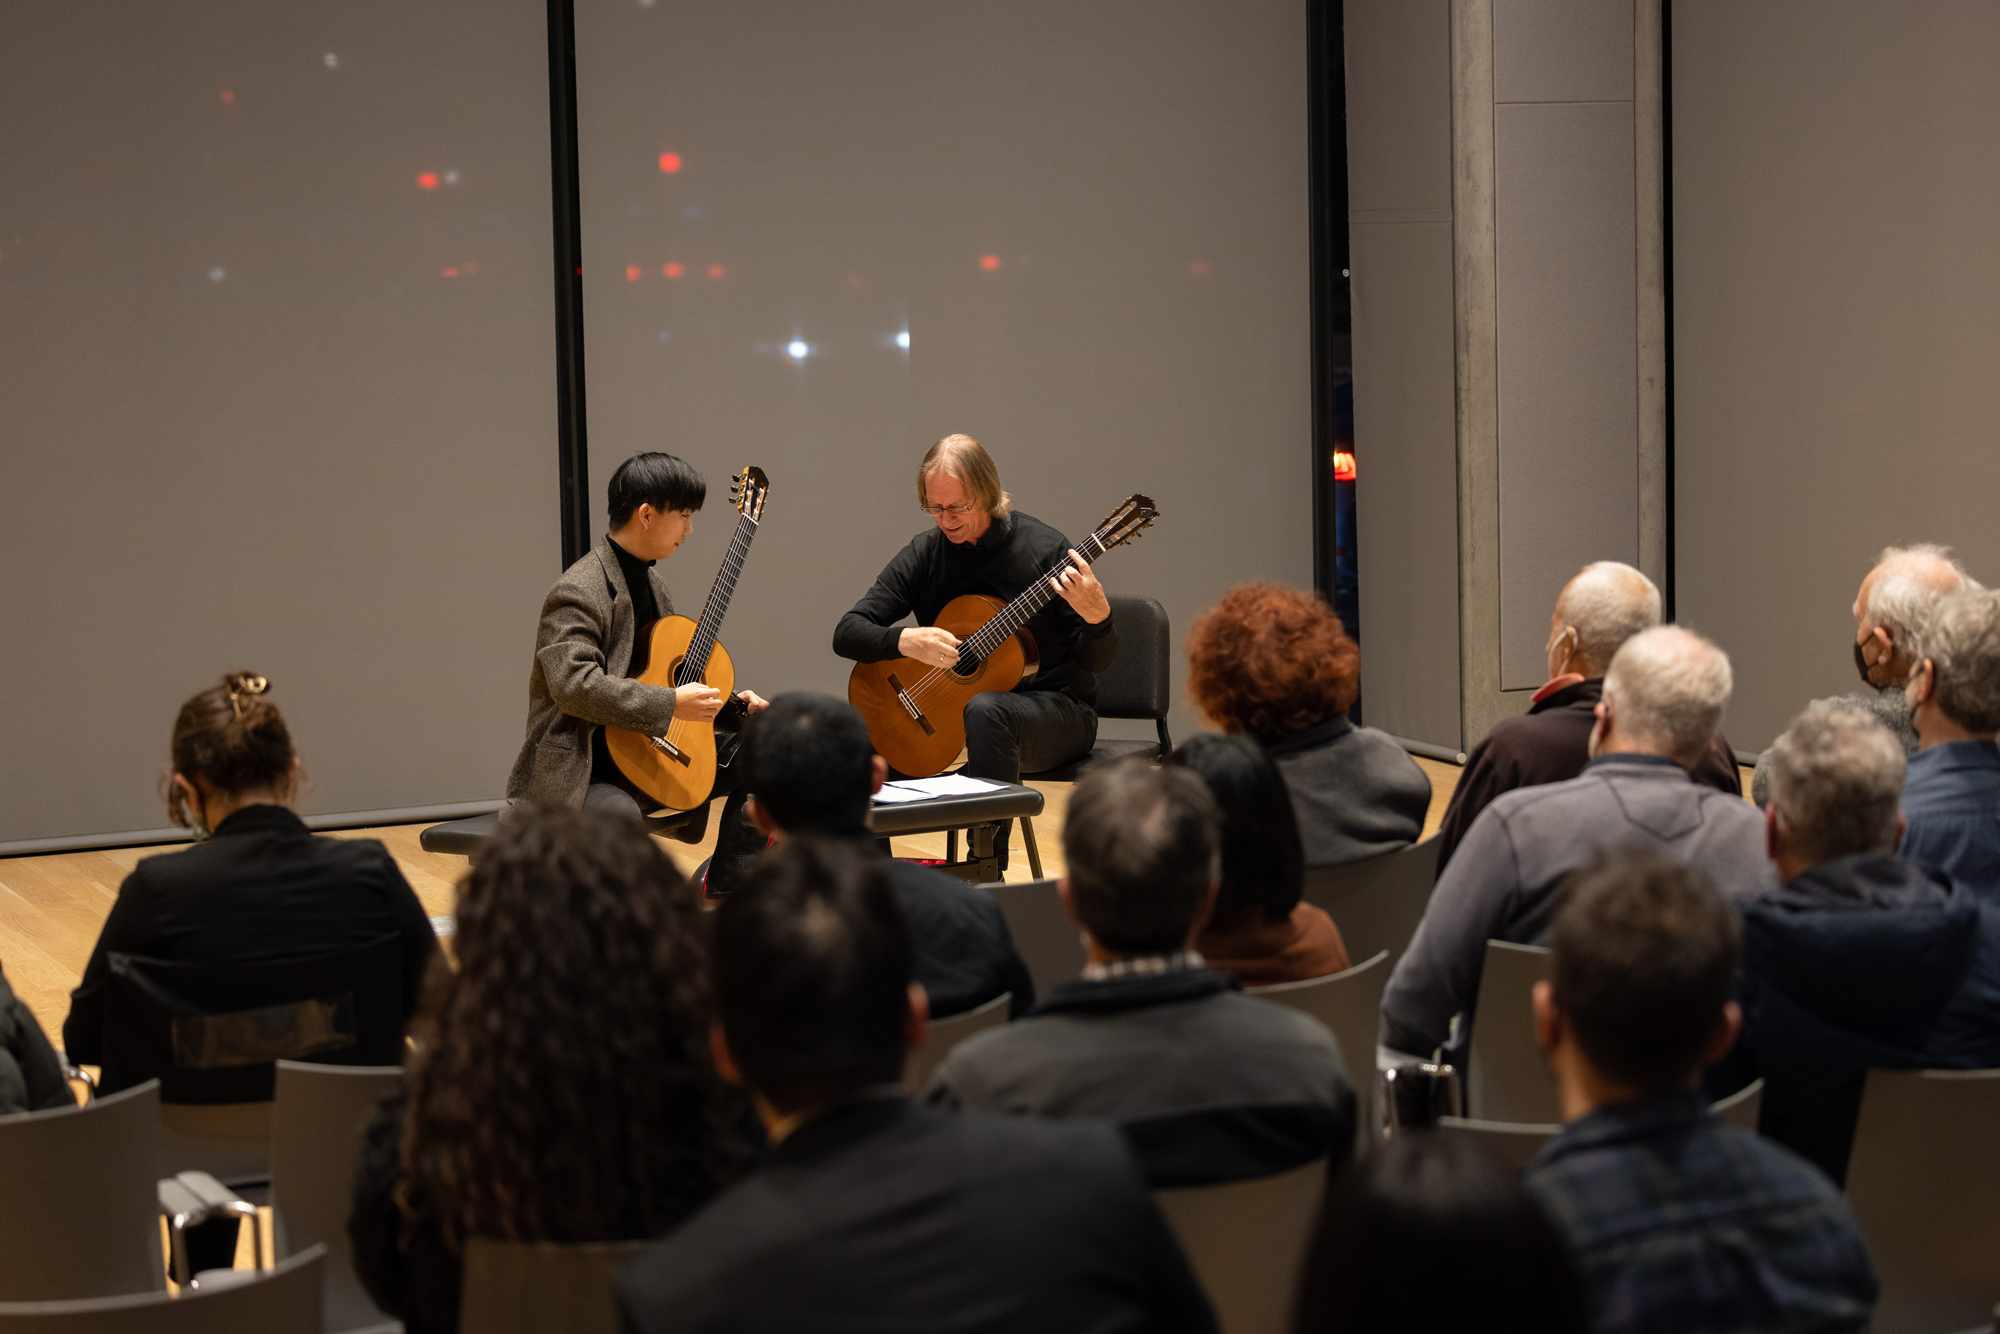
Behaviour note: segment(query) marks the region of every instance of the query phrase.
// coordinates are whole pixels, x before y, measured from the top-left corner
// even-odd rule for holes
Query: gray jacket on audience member
[[[0,972],[0,1115],[76,1105],[64,1077],[64,1066],[31,1011],[16,998],[4,974]]]
[[[1427,1054],[1445,1040],[1453,1015],[1466,1014],[1459,1041],[1466,1042],[1489,938],[1529,945],[1546,943],[1560,881],[1604,850],[1633,846],[1658,849],[1708,876],[1725,896],[1739,903],[1777,885],[1766,851],[1763,818],[1744,800],[1694,783],[1678,763],[1639,753],[1598,756],[1577,779],[1502,794],[1476,819],[1436,886],[1422,921],[1387,984],[1382,1007],[1383,1041],[1401,1050]]]
[[[1354,1142],[1356,1103],[1338,1044],[1326,1027],[1296,1011],[1242,995],[1233,979],[1203,967],[1103,981],[1077,980],[1057,987],[1029,1015],[960,1044],[939,1065],[924,1096],[929,1104],[1049,1117],[1097,1117],[1118,1122],[1153,1187],[1188,1186],[1267,1175],[1331,1154],[1333,1165],[1343,1163]]]
[[[610,538],[601,536],[591,551],[566,570],[545,598],[537,631],[524,744],[508,777],[507,799],[580,808],[588,789],[593,762],[592,739],[601,724],[612,723],[660,735],[672,719],[675,702],[672,692],[625,677],[634,652],[637,627],[631,597]],[[661,618],[673,615],[673,604],[658,567],[648,571]]]
[[[1291,794],[1307,867],[1343,864],[1405,847],[1419,839],[1432,797],[1430,779],[1400,746],[1379,730],[1354,726],[1346,717],[1335,716],[1315,726],[1279,738],[1260,738],[1261,744],[1280,769]]]

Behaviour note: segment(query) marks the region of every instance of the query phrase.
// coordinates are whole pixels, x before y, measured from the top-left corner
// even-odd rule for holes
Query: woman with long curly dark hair
[[[467,1237],[570,1243],[652,1237],[671,1229],[746,1165],[746,1106],[713,1070],[708,1045],[710,1007],[702,914],[693,892],[659,846],[632,821],[598,810],[514,809],[459,888],[455,968],[434,967],[417,1021],[403,1090],[384,1102],[364,1140],[349,1228],[358,1272],[377,1303],[415,1334],[450,1334],[457,1329],[463,1248]]]
[[[1200,710],[1223,731],[1255,738],[1278,764],[1293,798],[1307,867],[1337,864],[1404,847],[1420,836],[1430,802],[1430,780],[1393,739],[1378,730],[1356,726],[1346,717],[1359,689],[1360,651],[1325,601],[1313,595],[1267,582],[1239,585],[1195,622],[1187,637],[1189,693]]]

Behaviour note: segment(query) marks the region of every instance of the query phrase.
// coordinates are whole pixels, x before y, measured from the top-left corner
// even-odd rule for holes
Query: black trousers
[[[764,846],[763,836],[747,821],[745,810],[749,794],[741,787],[736,766],[732,762],[739,736],[729,733],[718,733],[718,750],[725,762],[718,768],[716,782],[709,799],[726,794],[714,853],[708,865],[707,888],[711,896],[726,892],[740,865]],[[624,788],[612,783],[594,782],[586,789],[585,808],[611,810],[638,820],[645,814],[638,799]]]
[[[1023,772],[1039,772],[1082,757],[1094,746],[1099,722],[1093,708],[1060,691],[1024,691],[1003,693],[989,692],[976,695],[965,708],[968,759],[961,772],[967,776],[1011,783],[1019,782]],[[1001,828],[994,847],[1002,869],[1006,868],[1009,825]]]

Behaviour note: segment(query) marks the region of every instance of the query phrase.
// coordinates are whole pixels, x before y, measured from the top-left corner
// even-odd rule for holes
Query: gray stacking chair
[[[991,883],[981,886],[998,902],[1016,946],[1031,974],[1038,1002],[1055,987],[1079,977],[1087,959],[1079,928],[1069,920],[1054,879],[1017,883]]]
[[[1153,1195],[1210,1301],[1223,1334],[1285,1334],[1290,1328],[1291,1305],[1325,1195],[1328,1162],[1322,1159],[1270,1176],[1210,1186],[1156,1190]]]
[[[1399,850],[1340,865],[1306,868],[1303,898],[1328,912],[1338,927],[1351,958],[1366,958],[1387,949],[1391,970],[1412,938],[1428,903],[1435,880],[1438,840],[1434,837]]]
[[[1337,1038],[1357,1099],[1357,1152],[1379,1133],[1380,1119],[1375,1107],[1378,1081],[1375,1077],[1375,1058],[1381,1001],[1389,971],[1389,953],[1385,948],[1364,962],[1344,971],[1315,979],[1250,988],[1246,994],[1302,1011],[1326,1025]]]
[[[1013,994],[1008,991],[970,1011],[928,1023],[924,1044],[908,1054],[904,1079],[904,1089],[912,1095],[921,1092],[933,1071],[956,1045],[985,1030],[1003,1025],[1008,1021]]]
[[[1847,1175],[1847,1195],[1867,1239],[1882,1287],[1873,1328],[1886,1331],[1952,1331],[1973,1328],[1990,1317],[2000,1288],[2000,1155],[1992,1144],[2000,1121],[2000,1070],[1899,1072],[1872,1070],[1867,1075]]]
[[[1741,1089],[1712,1104],[1712,1109],[1724,1123],[1752,1132],[1756,1132],[1761,1112],[1761,1097],[1765,1082],[1760,1078]]]
[[[469,1237],[465,1249],[459,1334],[542,1334],[559,1329],[564,1334],[620,1334],[620,1321],[612,1285],[615,1275],[654,1243],[637,1241],[571,1245],[505,1242]]]
[[[276,1067],[270,1158],[273,1212],[276,1225],[275,1254],[281,1258],[317,1245],[328,1252],[323,1284],[324,1324],[329,1334],[380,1327],[391,1320],[373,1305],[355,1273],[347,1229],[360,1136],[381,1097],[397,1086],[402,1076],[401,1067],[335,1066],[279,1061]]]
[[[1549,950],[1489,939],[1474,1016],[1466,1085],[1469,1109],[1482,1120],[1540,1124],[1557,1123],[1561,1118],[1559,1092],[1546,1066],[1535,1033],[1531,994],[1533,983],[1549,978]]]
[[[321,1279],[326,1257],[323,1249],[315,1247],[243,1282],[173,1298],[162,1292],[51,1302],[0,1302],[0,1334],[215,1334],[219,1331],[254,1331],[258,1334],[322,1334]]]
[[[1562,1128],[1557,1124],[1528,1124],[1443,1116],[1438,1121],[1439,1134],[1472,1140],[1484,1146],[1518,1173],[1524,1171],[1542,1149]]]
[[[39,1302],[164,1291],[156,1183],[159,1160],[159,1083],[151,1080],[83,1106],[0,1117],[0,1182],[4,1182],[6,1204],[0,1211],[0,1301]]]

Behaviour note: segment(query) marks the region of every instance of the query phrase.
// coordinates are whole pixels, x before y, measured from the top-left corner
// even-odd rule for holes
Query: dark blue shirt
[[[1948,874],[1971,887],[1987,904],[2000,908],[2000,747],[1989,741],[1947,742],[1920,750],[1910,761],[1901,803],[1908,825],[1898,851],[1902,856]]]
[[[1721,1124],[1697,1093],[1600,1108],[1567,1126],[1531,1164],[1526,1183],[1571,1247],[1590,1291],[1593,1329],[1600,1334],[1785,1331],[1858,1331],[1866,1327],[1878,1288],[1860,1230],[1845,1200],[1824,1176],[1794,1155],[1748,1132]]]

